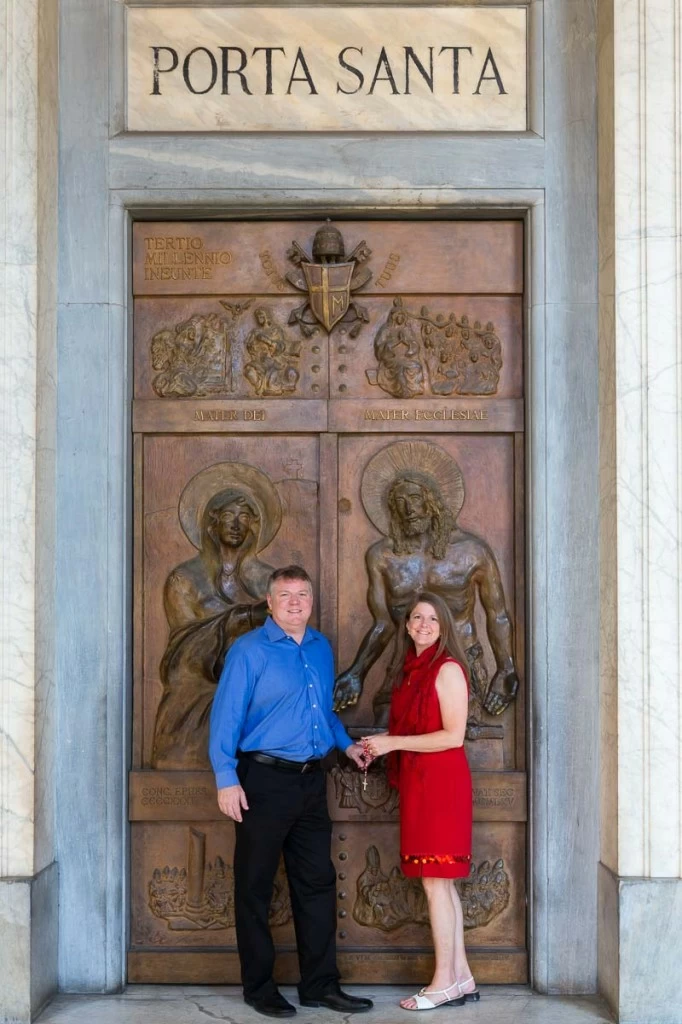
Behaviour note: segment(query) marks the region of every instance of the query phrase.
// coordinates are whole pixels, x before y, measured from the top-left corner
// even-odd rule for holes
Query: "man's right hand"
[[[334,694],[334,711],[338,712],[348,707],[354,706],[357,702],[362,692],[362,683],[359,676],[348,670],[340,675],[337,679]]]
[[[248,804],[245,793],[241,785],[237,784],[219,789],[217,792],[219,807],[222,813],[237,822],[242,822],[242,810],[248,810]]]

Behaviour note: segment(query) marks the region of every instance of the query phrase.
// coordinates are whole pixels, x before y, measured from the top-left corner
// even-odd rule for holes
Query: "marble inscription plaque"
[[[127,128],[133,131],[518,131],[526,130],[526,10],[522,7],[192,7],[127,8]]]

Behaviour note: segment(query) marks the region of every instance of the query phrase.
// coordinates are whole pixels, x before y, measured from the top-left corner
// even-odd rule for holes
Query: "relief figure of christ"
[[[513,700],[519,686],[513,659],[513,639],[511,618],[507,608],[500,573],[493,553],[484,540],[460,528],[457,522],[458,510],[447,508],[435,478],[416,467],[396,475],[387,493],[389,534],[367,550],[368,601],[373,623],[361,642],[353,663],[336,681],[335,702],[338,709],[354,705],[362,692],[365,677],[391,640],[411,595],[424,589],[436,593],[445,600],[452,613],[462,650],[466,657],[472,686],[467,737],[474,740],[480,727],[481,708],[493,715],[501,714]],[[490,682],[475,618],[477,596],[484,611],[487,639],[496,662],[496,670]],[[390,699],[390,680],[386,680],[374,701],[377,725],[386,726]]]

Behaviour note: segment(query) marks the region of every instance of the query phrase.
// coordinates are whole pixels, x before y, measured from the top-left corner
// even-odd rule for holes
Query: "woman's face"
[[[418,654],[433,644],[439,639],[441,631],[440,625],[435,608],[430,603],[420,602],[414,608],[407,621],[407,631],[414,643]]]
[[[241,547],[244,543],[251,530],[256,517],[252,509],[244,498],[235,498],[215,512],[214,525],[210,532],[219,543],[228,547],[237,548]]]

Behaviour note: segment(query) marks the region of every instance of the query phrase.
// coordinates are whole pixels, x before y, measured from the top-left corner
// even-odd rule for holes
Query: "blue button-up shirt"
[[[261,752],[299,762],[322,757],[335,747],[344,750],[353,742],[332,709],[334,670],[333,654],[328,641],[320,632],[307,627],[300,646],[269,617],[263,626],[237,639],[229,650],[219,682],[211,713],[209,751],[218,789],[237,784],[237,750]]]

